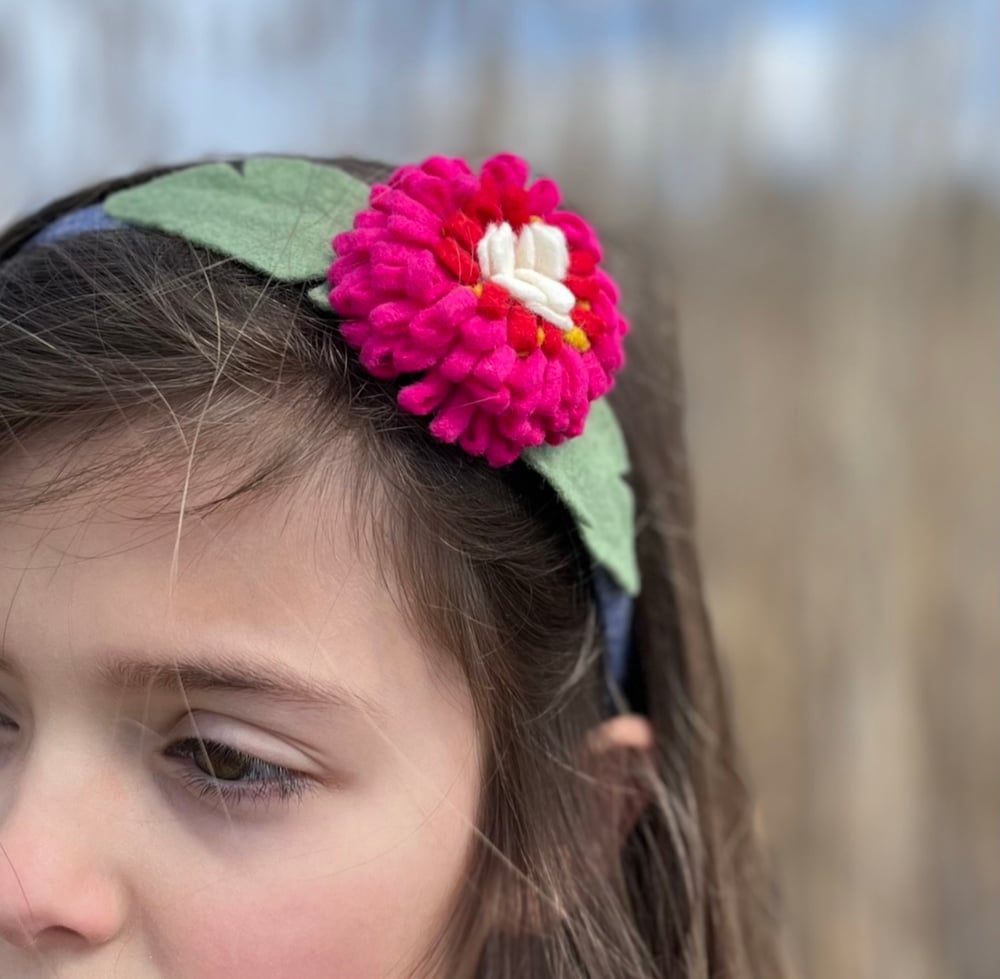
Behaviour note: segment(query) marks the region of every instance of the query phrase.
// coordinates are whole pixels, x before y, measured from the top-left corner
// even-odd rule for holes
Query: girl
[[[679,419],[679,381],[670,323],[638,258],[617,265],[633,322],[629,331],[592,230],[516,157],[498,156],[477,170],[440,157],[398,171],[349,159],[322,163],[267,158],[149,173],[79,193],[21,221],[0,240],[0,559],[0,976],[146,979],[450,977],[614,979],[769,979],[783,974],[699,583]]]

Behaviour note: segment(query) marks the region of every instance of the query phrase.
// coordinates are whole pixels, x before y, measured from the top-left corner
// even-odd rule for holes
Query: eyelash
[[[288,768],[272,764],[219,742],[192,737],[174,743],[166,748],[164,753],[166,757],[185,764],[181,776],[188,788],[201,798],[229,806],[289,801],[302,798],[314,785],[313,780],[307,776]],[[241,771],[240,779],[221,778],[212,773],[213,756],[216,770],[222,765],[238,767]]]

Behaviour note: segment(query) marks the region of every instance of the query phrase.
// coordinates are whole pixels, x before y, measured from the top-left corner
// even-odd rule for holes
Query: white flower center
[[[563,283],[569,269],[569,252],[565,236],[561,229],[536,220],[523,226],[519,235],[515,235],[510,223],[490,224],[477,246],[477,257],[484,280],[492,281],[501,286],[530,310],[564,331],[569,331],[574,325],[569,315],[577,299]]]

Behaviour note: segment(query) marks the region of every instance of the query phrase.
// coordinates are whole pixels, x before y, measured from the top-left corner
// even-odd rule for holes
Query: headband
[[[278,281],[304,284],[314,305],[337,316],[340,331],[373,377],[401,381],[396,400],[403,411],[430,417],[430,433],[497,468],[522,461],[542,476],[568,508],[592,562],[592,584],[605,639],[606,672],[621,689],[629,669],[633,600],[640,587],[634,540],[634,504],[625,439],[605,396],[624,360],[622,342],[629,325],[618,309],[618,288],[600,266],[602,251],[594,230],[577,214],[559,208],[560,192],[553,180],[539,179],[529,185],[526,162],[507,153],[487,160],[477,175],[463,160],[438,157],[396,170],[385,185],[370,186],[336,166],[278,157],[251,158],[240,166],[223,163],[200,164],[155,178],[56,219],[27,242],[25,249],[88,232],[138,226],[170,233],[243,263]]]

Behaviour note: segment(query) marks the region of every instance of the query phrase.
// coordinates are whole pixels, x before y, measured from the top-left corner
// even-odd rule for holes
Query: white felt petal
[[[552,278],[561,281],[565,278],[569,268],[569,255],[567,242],[563,231],[559,228],[538,222],[529,226],[533,243],[535,260],[531,267]]]
[[[508,291],[512,296],[526,305],[532,303],[545,304],[547,299],[544,291],[533,284],[524,281],[514,275],[494,275],[491,280],[498,284]]]
[[[512,275],[516,267],[515,250],[515,236],[509,223],[505,222],[498,226],[488,241],[489,256],[491,269],[491,275]]]
[[[535,268],[536,258],[535,240],[532,232],[533,225],[528,225],[523,228],[517,239],[516,250],[516,262],[518,269]]]
[[[556,280],[533,269],[518,269],[516,273],[517,278],[538,288],[544,294],[546,302],[556,314],[567,314],[573,307],[575,303],[575,296],[566,286]]]
[[[529,310],[565,332],[573,328],[574,324],[571,318],[567,315],[554,312],[548,304],[527,301],[525,305]]]
[[[483,237],[477,245],[477,257],[482,274],[487,279],[496,274],[510,274],[513,270],[513,263],[514,239],[512,230],[509,224],[505,222],[501,224],[491,223],[487,228]],[[504,267],[504,254],[508,249],[510,253],[510,268]]]

